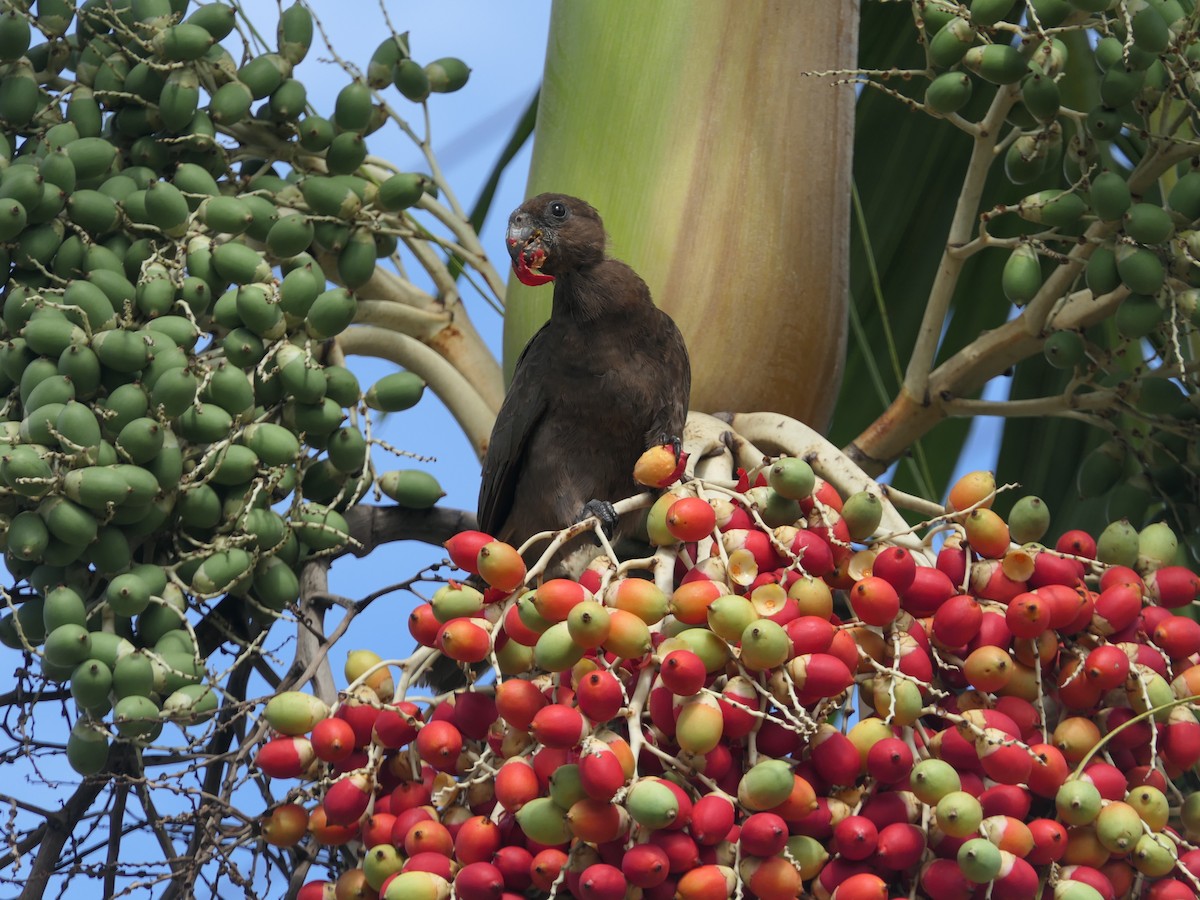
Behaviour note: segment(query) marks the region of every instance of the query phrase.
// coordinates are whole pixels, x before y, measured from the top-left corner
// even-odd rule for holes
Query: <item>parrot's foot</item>
[[[619,516],[610,502],[592,499],[585,504],[578,520],[592,516],[596,517],[600,522],[602,530],[607,538],[611,539],[619,522]]]

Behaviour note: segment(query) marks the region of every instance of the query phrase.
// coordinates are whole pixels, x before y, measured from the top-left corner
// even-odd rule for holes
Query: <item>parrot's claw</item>
[[[657,445],[660,446],[668,445],[672,447],[675,457],[678,460],[682,451],[682,440],[679,436],[665,433],[658,435]]]
[[[600,521],[601,527],[606,537],[611,539],[619,522],[619,516],[610,502],[606,501],[593,499],[588,501],[584,506],[579,519],[581,520],[588,517],[594,516]]]

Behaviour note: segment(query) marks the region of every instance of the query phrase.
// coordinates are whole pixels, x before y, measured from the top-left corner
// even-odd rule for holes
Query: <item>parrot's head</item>
[[[514,271],[523,284],[534,286],[552,281],[556,276],[598,263],[604,258],[605,235],[602,223],[596,211],[584,201],[567,195],[547,193],[529,199],[510,215],[506,240]]]

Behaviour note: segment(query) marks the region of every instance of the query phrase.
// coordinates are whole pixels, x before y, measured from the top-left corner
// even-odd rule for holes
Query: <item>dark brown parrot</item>
[[[637,458],[650,446],[679,442],[687,414],[691,377],[686,344],[672,319],[654,305],[648,287],[629,265],[605,255],[605,229],[595,209],[581,199],[547,192],[526,201],[510,216],[506,242],[516,276],[527,286],[554,282],[551,317],[526,345],[516,365],[513,379],[498,415],[484,459],[478,507],[479,529],[516,546],[537,532],[561,529],[589,515],[598,515],[610,536],[618,524],[611,504],[640,490],[631,476]]]

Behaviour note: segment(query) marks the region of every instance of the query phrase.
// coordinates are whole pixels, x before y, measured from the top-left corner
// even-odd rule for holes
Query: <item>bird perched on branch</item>
[[[686,419],[691,380],[690,365],[684,340],[672,319],[654,305],[648,287],[630,266],[605,254],[606,234],[598,212],[579,198],[547,192],[528,200],[510,215],[506,241],[516,276],[527,286],[554,282],[551,317],[524,348],[493,430],[484,461],[478,507],[479,529],[516,546],[537,532],[561,529],[589,515],[597,515],[610,537],[620,525],[611,503],[638,492],[631,473],[638,458],[650,446],[679,442]]]

